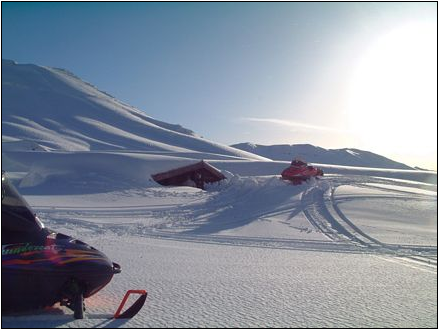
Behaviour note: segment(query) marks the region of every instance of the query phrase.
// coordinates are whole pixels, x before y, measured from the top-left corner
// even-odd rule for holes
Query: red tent
[[[204,183],[211,183],[219,181],[226,177],[216,168],[206,162],[202,160],[200,162],[190,165],[171,170],[165,172],[159,173],[152,175],[152,178],[158,183],[162,185],[169,186],[169,185],[176,186],[191,186],[204,189]]]

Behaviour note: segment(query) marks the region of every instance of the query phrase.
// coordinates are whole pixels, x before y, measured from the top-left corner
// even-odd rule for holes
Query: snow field
[[[122,274],[116,276],[106,288],[86,301],[88,311],[86,319],[73,321],[70,312],[62,307],[63,317],[56,306],[50,313],[25,315],[20,317],[2,316],[4,327],[28,326],[33,327],[106,327],[314,327],[428,327],[436,325],[436,244],[425,244],[436,229],[436,223],[417,222],[397,227],[386,236],[401,238],[399,249],[374,248],[361,232],[383,244],[393,243],[377,234],[384,226],[370,230],[362,223],[367,217],[361,216],[372,206],[374,213],[369,222],[392,222],[394,213],[385,211],[386,206],[406,196],[424,199],[435,206],[423,209],[422,218],[436,214],[436,197],[427,193],[415,193],[389,183],[390,192],[381,187],[381,179],[358,176],[343,176],[325,177],[300,186],[294,186],[274,176],[240,176],[228,174],[228,181],[203,191],[189,187],[152,187],[100,193],[69,195],[26,195],[27,199],[48,227],[81,239],[106,253],[112,260],[122,265]],[[144,308],[135,318],[128,321],[103,319],[116,309],[126,289],[147,289],[149,296]],[[334,232],[339,239],[332,239],[312,224],[308,216],[322,224],[321,228]],[[335,212],[334,203],[359,231],[353,229]],[[405,211],[413,215],[423,206],[414,202]],[[366,243],[361,244],[341,231],[341,226]],[[411,239],[402,239],[411,236],[413,231],[418,240],[413,249]],[[352,212],[346,208],[352,201],[356,210]]]

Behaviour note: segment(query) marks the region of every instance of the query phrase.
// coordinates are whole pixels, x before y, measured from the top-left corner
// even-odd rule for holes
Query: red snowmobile
[[[301,160],[296,159],[291,162],[291,164],[289,167],[283,170],[282,175],[282,179],[292,181],[293,185],[298,185],[308,180],[313,177],[323,176],[323,171],[320,169],[312,166]]]

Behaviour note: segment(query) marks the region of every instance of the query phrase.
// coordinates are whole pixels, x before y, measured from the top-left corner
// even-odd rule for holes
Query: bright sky
[[[266,145],[308,143],[327,148],[353,147],[374,152],[408,164],[437,170],[437,3],[226,3],[152,3],[96,2],[38,3],[2,2],[2,58],[24,63],[66,68],[99,88],[161,120],[182,125],[209,139],[226,144],[250,142]]]

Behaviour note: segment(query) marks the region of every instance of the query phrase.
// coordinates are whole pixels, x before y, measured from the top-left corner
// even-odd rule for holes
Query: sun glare
[[[437,143],[437,23],[417,23],[408,24],[393,30],[381,37],[375,44],[371,46],[361,59],[353,75],[353,79],[350,85],[349,102],[348,106],[351,131],[358,136],[363,144],[375,150],[385,152],[397,150],[411,152],[415,155],[423,156],[428,152],[436,154]]]

